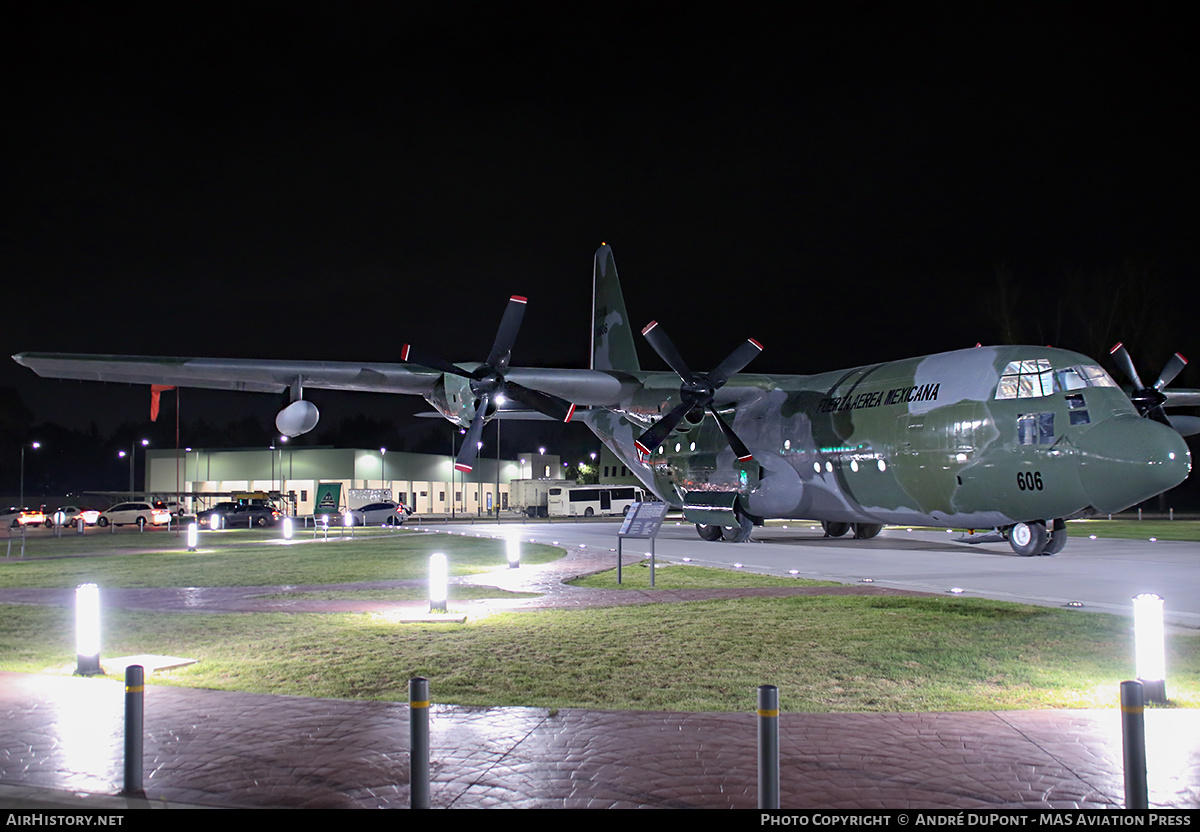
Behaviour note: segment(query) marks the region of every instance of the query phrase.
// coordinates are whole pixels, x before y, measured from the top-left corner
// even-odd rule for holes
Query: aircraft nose
[[[1175,430],[1150,419],[1131,416],[1118,416],[1094,425],[1075,442],[1082,454],[1080,473],[1081,483],[1093,506],[1099,511],[1108,513],[1122,510],[1182,483],[1191,472],[1191,456],[1185,441]]]

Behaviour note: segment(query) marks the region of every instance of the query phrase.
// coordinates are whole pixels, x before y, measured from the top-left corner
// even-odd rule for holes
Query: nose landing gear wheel
[[[1054,519],[1052,526],[1053,530],[1049,533],[1049,540],[1041,554],[1052,556],[1057,554],[1062,550],[1066,543],[1067,539],[1067,533],[1064,521],[1060,519]]]
[[[1028,557],[1040,554],[1046,549],[1049,537],[1046,527],[1041,521],[1016,523],[1009,529],[1008,536],[1010,544],[1015,553],[1023,557]],[[1063,534],[1065,539],[1065,528]]]

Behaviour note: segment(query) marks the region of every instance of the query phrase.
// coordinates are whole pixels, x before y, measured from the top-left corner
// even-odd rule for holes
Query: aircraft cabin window
[[[1054,413],[1031,413],[1029,414],[1019,414],[1017,421],[1017,433],[1018,445],[1054,444]]]
[[[1010,361],[1006,366],[996,390],[995,399],[1000,400],[1018,398],[1037,398],[1060,392],[1082,389],[1089,387],[1117,387],[1116,383],[1102,368],[1092,365],[1086,365],[1057,370],[1052,370],[1048,359]]]
[[[1070,425],[1090,424],[1090,420],[1086,408],[1086,404],[1082,393],[1069,394],[1065,397],[1068,406]]]

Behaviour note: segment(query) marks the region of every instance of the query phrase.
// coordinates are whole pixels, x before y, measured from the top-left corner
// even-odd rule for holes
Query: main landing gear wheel
[[[835,521],[822,521],[821,525],[824,531],[824,536],[835,538],[845,535],[850,529],[850,524],[845,522]]]
[[[882,524],[853,523],[854,538],[864,540],[871,539],[877,536],[882,530]]]
[[[1015,553],[1023,557],[1028,557],[1040,554],[1045,550],[1050,539],[1045,524],[1039,521],[1017,523],[1010,528],[1008,534],[1010,545]]]
[[[698,535],[705,541],[713,542],[722,539],[723,535],[721,526],[717,525],[711,525],[695,524]]]
[[[753,527],[753,523],[752,519],[741,512],[735,509],[735,518],[739,524],[735,526],[725,526],[721,527],[723,536],[726,541],[737,543],[749,541]]]

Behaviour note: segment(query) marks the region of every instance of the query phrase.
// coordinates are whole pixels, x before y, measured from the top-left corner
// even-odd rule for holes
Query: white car
[[[45,523],[46,517],[42,511],[33,509],[20,509],[12,506],[8,511],[0,513],[0,524],[12,528],[34,525],[41,525]]]
[[[100,527],[135,524],[142,529],[147,525],[168,525],[171,519],[169,510],[156,508],[145,502],[129,502],[116,505],[101,513],[96,521]]]
[[[100,510],[82,508],[78,506],[69,505],[60,507],[53,512],[47,513],[45,524],[48,528],[54,526],[59,512],[63,514],[63,526],[74,526],[78,518],[82,516],[86,525],[95,525],[100,514]]]
[[[405,505],[389,501],[384,501],[366,505],[355,509],[351,509],[352,524],[357,526],[378,525],[388,525],[397,526],[402,525],[410,512]]]

